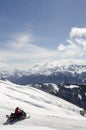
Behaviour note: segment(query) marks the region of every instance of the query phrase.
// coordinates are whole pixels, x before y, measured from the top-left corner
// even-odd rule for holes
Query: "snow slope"
[[[8,81],[0,81],[0,130],[5,130],[7,129],[12,130],[16,129],[17,130],[27,130],[25,129],[32,130],[78,130],[86,130],[86,118],[81,116],[79,113],[80,109],[80,108],[64,100],[57,97],[51,95],[40,90],[33,88],[29,86],[22,86],[14,84]],[[2,125],[5,123],[6,119],[5,115],[10,114],[12,111],[13,113],[16,106],[18,106],[24,109],[25,111],[26,112],[31,115],[31,117],[30,119],[26,119],[22,121],[16,122],[15,124],[11,125]]]

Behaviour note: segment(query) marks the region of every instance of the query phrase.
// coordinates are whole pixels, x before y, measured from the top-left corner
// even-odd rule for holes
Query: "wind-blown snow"
[[[11,130],[17,129],[15,130],[27,130],[25,129],[32,130],[73,130],[86,130],[86,119],[80,115],[80,108],[60,98],[53,96],[42,91],[31,87],[27,85],[28,86],[22,86],[14,84],[8,81],[0,81],[0,130],[4,130],[8,129]],[[16,106],[18,106],[24,109],[25,111],[26,112],[31,115],[31,117],[30,119],[26,119],[22,121],[16,122],[15,124],[11,125],[3,125],[6,120],[6,119],[5,115],[10,114],[12,111],[13,113]]]

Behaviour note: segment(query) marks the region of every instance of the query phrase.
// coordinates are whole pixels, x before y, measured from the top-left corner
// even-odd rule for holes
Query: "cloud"
[[[45,48],[37,46],[33,44],[32,43],[34,38],[29,34],[30,35],[26,34],[26,35],[21,34],[21,35],[18,36],[20,37],[14,38],[14,40],[9,43],[10,49],[11,47],[12,52],[14,52],[16,57],[20,56],[19,57],[20,59],[22,55],[22,58],[29,58],[34,59],[32,58],[36,59],[41,58],[46,58],[52,55],[53,53],[53,52]]]
[[[28,45],[26,44],[30,44],[32,42],[32,38],[31,34],[16,34],[16,36],[14,36],[14,38],[12,40],[9,44],[10,47],[15,50],[16,48],[16,50],[23,49]]]
[[[77,60],[78,60],[80,64],[80,60],[82,65],[82,62],[85,62],[86,65],[86,59],[85,61],[86,53],[86,28],[79,28],[73,27],[75,28],[72,28],[69,34],[69,38],[64,42],[59,45],[57,49],[57,52],[61,59],[64,59],[68,61],[69,61],[71,58],[73,62],[73,59],[75,63],[75,60],[77,64]]]
[[[48,49],[34,45],[35,44],[32,44],[34,39],[32,35],[33,34],[17,34],[12,38],[10,38],[12,39],[8,41],[5,48],[7,47],[7,49],[0,50],[0,60],[4,61],[2,60],[4,59],[6,63],[7,64],[12,67],[15,65],[15,67],[18,67],[18,65],[21,66],[26,66],[27,63],[29,68],[29,64],[34,63],[36,61],[43,61],[44,63],[44,60],[48,59],[54,56],[56,52],[54,51],[52,51]]]
[[[86,38],[86,28],[80,28],[74,27],[73,29],[72,27],[70,34],[70,38],[76,37],[80,37],[78,38],[85,36]]]
[[[8,65],[10,69],[13,68],[18,67],[16,68],[28,69],[30,65],[41,62],[50,61],[50,62],[57,61],[58,61],[59,64],[86,64],[86,28],[79,28],[73,27],[69,33],[69,38],[64,42],[58,45],[57,50],[52,50],[41,47],[34,44],[33,45],[33,41],[35,43],[34,39],[35,39],[32,34],[28,33],[18,33],[13,36],[9,41],[8,40],[6,45],[5,43],[5,47],[4,49],[0,49],[0,65],[6,66]]]

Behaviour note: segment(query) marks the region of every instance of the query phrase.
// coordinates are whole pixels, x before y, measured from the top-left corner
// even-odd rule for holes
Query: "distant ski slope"
[[[29,86],[22,86],[14,84],[8,81],[0,81],[0,116],[0,130],[8,129],[11,130],[15,128],[19,130],[19,129],[23,129],[23,130],[28,128],[28,130],[37,130],[41,129],[46,130],[50,129],[63,130],[64,127],[64,130],[71,130],[71,128],[75,129],[79,129],[76,127],[80,127],[80,130],[86,130],[86,121],[85,117],[81,116],[79,112],[80,110],[80,108],[62,99],[51,95],[40,90],[33,88]],[[18,106],[25,110],[28,114],[31,114],[31,118],[18,122],[11,126],[3,126],[3,124],[6,120],[5,115],[10,113],[13,112],[16,106]]]

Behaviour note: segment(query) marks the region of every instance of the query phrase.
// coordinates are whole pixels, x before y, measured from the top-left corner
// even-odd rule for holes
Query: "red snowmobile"
[[[14,122],[20,120],[22,120],[26,118],[26,113],[22,110],[20,110],[18,114],[12,113],[10,114],[12,115],[6,115],[7,121],[9,123]]]

